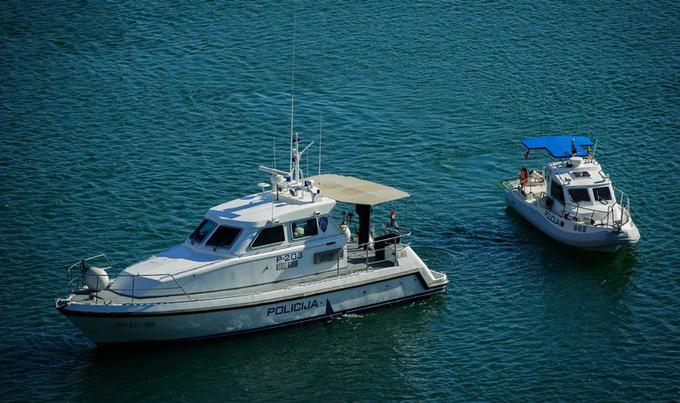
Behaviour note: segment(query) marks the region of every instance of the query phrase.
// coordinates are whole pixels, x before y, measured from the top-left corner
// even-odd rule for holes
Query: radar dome
[[[95,267],[90,267],[84,274],[85,283],[90,290],[95,292],[100,291],[105,289],[109,282],[109,278],[107,272],[103,268]]]

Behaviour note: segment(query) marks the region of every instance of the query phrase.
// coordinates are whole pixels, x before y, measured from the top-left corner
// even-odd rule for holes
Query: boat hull
[[[380,306],[424,297],[431,294],[444,291],[448,281],[440,282],[434,286],[429,286],[418,271],[410,274],[305,296],[252,305],[236,307],[214,305],[210,308],[155,311],[137,310],[133,312],[99,312],[95,310],[81,311],[70,309],[68,304],[58,307],[61,313],[68,317],[85,335],[99,345],[130,343],[185,340],[190,340],[231,335],[259,331],[336,316],[340,314],[368,309]]]
[[[557,241],[576,248],[608,253],[613,253],[622,247],[636,243],[640,237],[639,231],[632,221],[622,227],[620,231],[610,228],[589,226],[565,219],[545,209],[525,200],[518,190],[513,189],[506,192],[506,199],[507,205],[545,234]]]

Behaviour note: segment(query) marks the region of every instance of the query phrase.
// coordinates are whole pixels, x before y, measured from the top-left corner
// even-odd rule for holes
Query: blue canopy
[[[525,138],[521,143],[529,150],[537,150],[544,149],[554,158],[568,158],[572,156],[572,140],[574,141],[575,147],[575,156],[584,157],[588,155],[586,147],[593,146],[592,142],[587,136],[547,136],[543,137]]]

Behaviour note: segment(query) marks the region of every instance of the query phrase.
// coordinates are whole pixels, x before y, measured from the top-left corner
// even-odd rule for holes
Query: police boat
[[[406,198],[410,195],[395,188],[352,177],[328,174],[305,178],[300,168],[299,140],[296,133],[291,144],[290,172],[261,166],[260,170],[269,176],[271,183],[260,183],[261,192],[236,199],[211,208],[194,231],[181,243],[125,268],[116,275],[114,267],[104,254],[76,262],[67,269],[69,292],[67,297],[56,300],[56,308],[97,345],[197,339],[252,332],[321,319],[389,304],[421,298],[444,291],[448,283],[447,275],[429,269],[410,246],[410,232],[397,224],[394,212],[380,234],[374,234],[371,219],[374,206]],[[355,204],[355,211],[345,215],[341,225],[336,224],[333,212],[336,202]],[[358,215],[356,226],[350,219]]]
[[[525,149],[524,160],[518,177],[501,182],[502,187],[506,189],[506,204],[551,238],[568,245],[583,249],[612,253],[624,246],[638,243],[640,234],[632,219],[629,198],[624,192],[614,187],[611,179],[594,157],[597,146],[586,136],[547,136],[523,139],[522,143]],[[552,158],[540,171],[534,170],[527,171],[526,163],[532,150],[543,150]]]

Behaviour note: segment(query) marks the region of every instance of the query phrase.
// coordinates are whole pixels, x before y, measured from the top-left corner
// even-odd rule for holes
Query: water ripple
[[[372,2],[360,4],[297,3],[296,126],[305,143],[317,138],[320,114],[324,117],[324,171],[356,175],[404,188],[412,194],[407,210],[400,205],[398,214],[416,227],[414,247],[431,268],[448,273],[452,283],[447,293],[427,300],[258,335],[189,345],[108,350],[96,349],[52,308],[54,297],[65,293],[63,268],[84,255],[107,252],[119,268],[184,239],[211,205],[257,190],[257,165],[272,163],[275,142],[279,167],[285,160],[289,120],[293,6],[281,3],[213,3],[68,2],[52,3],[0,2],[0,133],[0,225],[1,282],[0,303],[7,308],[0,321],[1,390],[18,400],[214,400],[216,396],[233,400],[381,400],[677,400],[680,362],[677,271],[680,210],[674,174],[679,166],[680,11],[675,4],[639,3],[479,3],[475,4]],[[551,241],[505,207],[498,181],[515,175],[522,156],[518,141],[524,135],[587,133],[599,139],[598,156],[619,187],[628,191],[642,236],[639,246],[611,257],[577,252]]]

